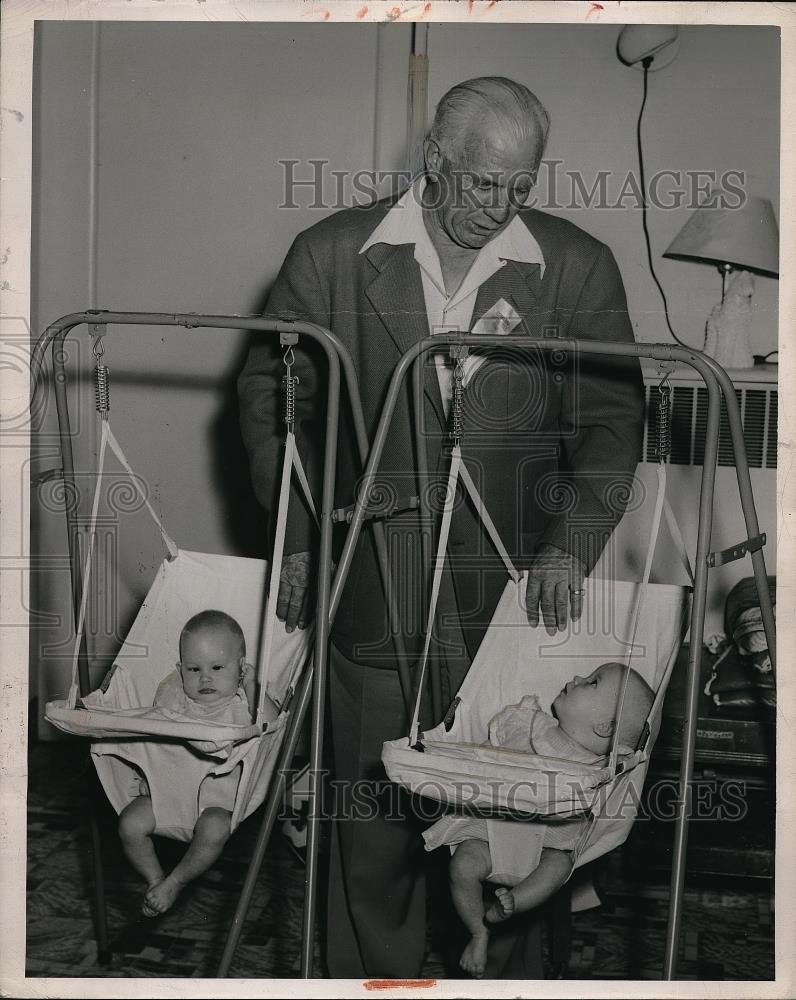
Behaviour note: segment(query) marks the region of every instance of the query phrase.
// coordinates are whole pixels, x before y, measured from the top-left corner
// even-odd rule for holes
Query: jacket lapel
[[[365,294],[401,354],[428,336],[429,330],[420,270],[414,258],[413,245],[403,245],[375,244],[366,251],[366,256],[379,273],[365,289]],[[442,428],[446,423],[436,370],[431,355],[421,360],[424,370],[424,391]]]

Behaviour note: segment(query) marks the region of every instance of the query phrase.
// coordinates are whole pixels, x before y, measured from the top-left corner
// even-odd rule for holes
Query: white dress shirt
[[[428,325],[430,335],[457,330],[471,331],[472,315],[479,287],[505,265],[508,260],[539,264],[543,276],[545,263],[541,248],[524,223],[517,217],[481,249],[457,289],[449,296],[446,292],[439,259],[425,225],[421,197],[427,181],[420,177],[405,193],[389,211],[360,249],[361,254],[374,244],[414,245],[414,258],[420,267]],[[438,353],[435,358],[443,405],[447,415],[451,394],[451,368],[446,354]],[[486,358],[472,356],[467,359],[465,373],[468,381]],[[519,320],[513,323],[508,319],[501,332],[507,333]],[[481,332],[477,325],[472,332]]]

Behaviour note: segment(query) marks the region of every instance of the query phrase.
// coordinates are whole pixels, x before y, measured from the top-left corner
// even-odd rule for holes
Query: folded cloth
[[[732,636],[742,653],[758,652],[765,648],[765,639],[756,580],[752,577],[745,577],[736,584],[727,596],[725,607],[725,616],[726,632]],[[770,599],[776,613],[776,577],[770,575],[767,579]]]

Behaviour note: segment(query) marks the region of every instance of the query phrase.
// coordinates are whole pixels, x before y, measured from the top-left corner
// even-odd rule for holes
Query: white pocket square
[[[521,317],[510,303],[501,297],[491,308],[487,310],[474,325],[471,332],[475,334],[492,335],[509,335],[521,321]]]
[[[504,336],[509,334],[521,323],[521,317],[510,303],[501,297],[473,326],[471,332],[475,334]],[[488,353],[480,354],[473,354],[472,350],[464,362],[463,385],[467,385],[475,373],[488,359]],[[477,346],[473,351],[478,351]]]

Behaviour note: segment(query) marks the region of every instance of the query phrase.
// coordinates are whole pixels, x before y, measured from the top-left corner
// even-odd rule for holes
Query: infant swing
[[[708,569],[750,553],[769,650],[775,649],[775,627],[762,548],[766,537],[759,531],[737,398],[730,378],[718,364],[698,351],[664,344],[631,344],[509,334],[499,337],[448,331],[426,339],[407,350],[395,370],[368,458],[365,481],[376,475],[402,383],[414,361],[445,346],[457,364],[454,383],[454,431],[461,436],[462,363],[471,345],[481,349],[495,346],[657,360],[663,377],[660,387],[658,486],[647,558],[640,584],[591,579],[585,585],[584,616],[566,632],[538,643],[533,662],[523,653],[532,631],[526,620],[521,582],[462,461],[459,443],[455,438],[444,514],[449,520],[456,482],[461,480],[510,577],[478,654],[443,723],[421,735],[418,724],[421,677],[408,737],[384,743],[382,758],[389,777],[420,794],[474,811],[529,820],[582,816],[588,820],[573,853],[573,870],[625,841],[636,813],[648,761],[660,721],[664,695],[682,638],[688,588],[650,583],[650,569],[662,514],[677,546],[685,553],[675,521],[665,500],[665,466],[669,445],[669,389],[667,377],[679,361],[697,370],[706,385],[708,403],[697,534],[690,619],[690,643],[678,806],[676,818],[669,910],[663,976],[675,978],[692,789],[702,640],[705,617]],[[632,664],[656,692],[642,737],[632,753],[622,754],[615,740],[602,768],[480,745],[487,737],[488,722],[500,709],[536,692],[544,709],[575,671],[572,659],[581,673],[583,658],[593,666],[610,659]],[[732,444],[747,539],[725,551],[709,551],[722,395]],[[358,497],[337,573],[346,572],[367,510],[367,497]],[[443,536],[439,541],[423,660],[425,666],[446,544]],[[611,627],[599,629],[599,648],[585,630],[608,608]],[[625,670],[620,709],[628,674]]]
[[[452,411],[453,446],[443,509],[417,695],[408,738],[384,743],[382,758],[389,778],[415,792],[466,812],[523,819],[589,819],[573,853],[573,869],[604,854],[625,840],[636,812],[668,681],[680,647],[687,603],[687,588],[650,583],[650,573],[663,511],[691,576],[680,533],[665,497],[668,422],[659,420],[658,488],[642,580],[639,584],[603,579],[586,580],[582,617],[564,633],[548,638],[542,627],[530,628],[524,607],[525,577],[516,571],[461,455],[463,371],[460,356],[454,372]],[[477,654],[443,722],[421,735],[419,728],[420,703],[456,491],[460,482],[510,576]],[[587,676],[601,662],[622,662],[626,667],[619,697],[615,734],[607,758],[591,764],[488,744],[488,723],[497,713],[533,692],[546,710],[574,672]],[[630,662],[656,693],[638,747],[621,754],[617,738]]]
[[[519,819],[588,819],[573,853],[573,869],[599,857],[626,839],[638,807],[649,756],[659,726],[664,694],[681,645],[688,588],[649,583],[662,512],[692,578],[680,533],[665,497],[668,421],[659,419],[658,484],[652,524],[641,584],[590,578],[584,584],[583,616],[565,632],[549,638],[541,625],[531,630],[524,606],[525,577],[516,571],[461,455],[463,376],[462,354],[458,357],[454,375],[451,413],[453,446],[440,528],[423,651],[409,737],[384,743],[382,759],[389,778],[414,792],[470,814]],[[462,486],[510,576],[477,654],[443,722],[425,733],[419,731],[419,712],[457,484]],[[546,710],[574,672],[585,676],[607,661],[622,662],[626,669],[619,693],[617,719],[609,755],[592,764],[488,744],[488,724],[495,715],[533,692]],[[656,692],[637,748],[621,753],[617,737],[630,663]]]
[[[132,470],[110,426],[108,370],[102,362],[101,339],[95,341],[97,403],[101,435],[72,665],[72,681],[67,700],[47,703],[44,718],[63,731],[92,738],[92,758],[106,794],[118,814],[137,796],[139,775],[146,777],[157,822],[156,833],[180,840],[190,840],[201,808],[203,782],[242,767],[231,822],[232,831],[263,802],[288,718],[288,703],[310,651],[311,630],[298,630],[290,634],[276,627],[276,604],[291,478],[294,471],[308,507],[315,515],[315,507],[295,442],[292,418],[295,381],[290,372],[290,346],[286,355],[285,444],[271,572],[265,561],[180,550],[167,533]],[[158,527],[168,553],[101,688],[82,697],[82,708],[78,708],[78,661],[84,628],[103,472],[107,448],[115,454]],[[167,708],[152,707],[157,686],[174,670],[182,625],[195,614],[209,608],[225,611],[238,621],[246,638],[247,655],[255,665],[258,694],[255,719],[252,725],[221,724],[193,718]],[[263,718],[266,694],[280,709],[276,719],[269,722]]]
[[[97,403],[101,431],[98,463],[82,578],[71,531],[70,546],[76,626],[71,685],[67,699],[46,704],[45,718],[60,729],[92,739],[91,755],[107,797],[118,813],[137,795],[140,775],[146,775],[158,824],[156,833],[181,840],[190,840],[201,805],[201,785],[206,779],[241,768],[231,821],[232,831],[264,800],[284,742],[281,767],[285,767],[295,744],[300,719],[290,717],[294,693],[303,713],[312,675],[312,628],[288,633],[278,626],[275,613],[292,475],[296,476],[304,501],[317,520],[313,498],[296,446],[294,431],[296,378],[291,373],[292,347],[303,333],[321,342],[329,362],[326,457],[323,482],[323,511],[332,508],[335,465],[334,450],[339,402],[338,348],[323,329],[307,324],[247,317],[211,317],[100,312],[70,315],[49,327],[36,346],[32,370],[37,371],[48,343],[52,341],[64,480],[69,484],[74,481],[62,340],[67,331],[82,321],[89,324],[95,343]],[[170,538],[137,481],[111,429],[109,418],[108,370],[102,363],[102,342],[107,322],[227,327],[278,332],[285,347],[283,385],[286,434],[271,571],[265,561],[180,550]],[[107,448],[115,453],[160,531],[168,553],[101,688],[89,694],[84,630],[103,469]],[[247,659],[254,663],[259,692],[253,725],[210,723],[151,706],[158,683],[174,669],[181,628],[192,615],[209,607],[227,612],[239,622],[247,642]],[[318,588],[322,622],[327,621],[331,567],[331,520],[321,516],[321,553]],[[92,824],[98,906],[98,949],[101,962],[108,958],[97,825]],[[322,673],[327,629],[319,625],[315,629],[315,673]],[[266,694],[278,705],[278,717],[270,722],[263,718]],[[69,527],[74,528],[73,512],[66,508]],[[280,793],[278,781],[270,798]]]

